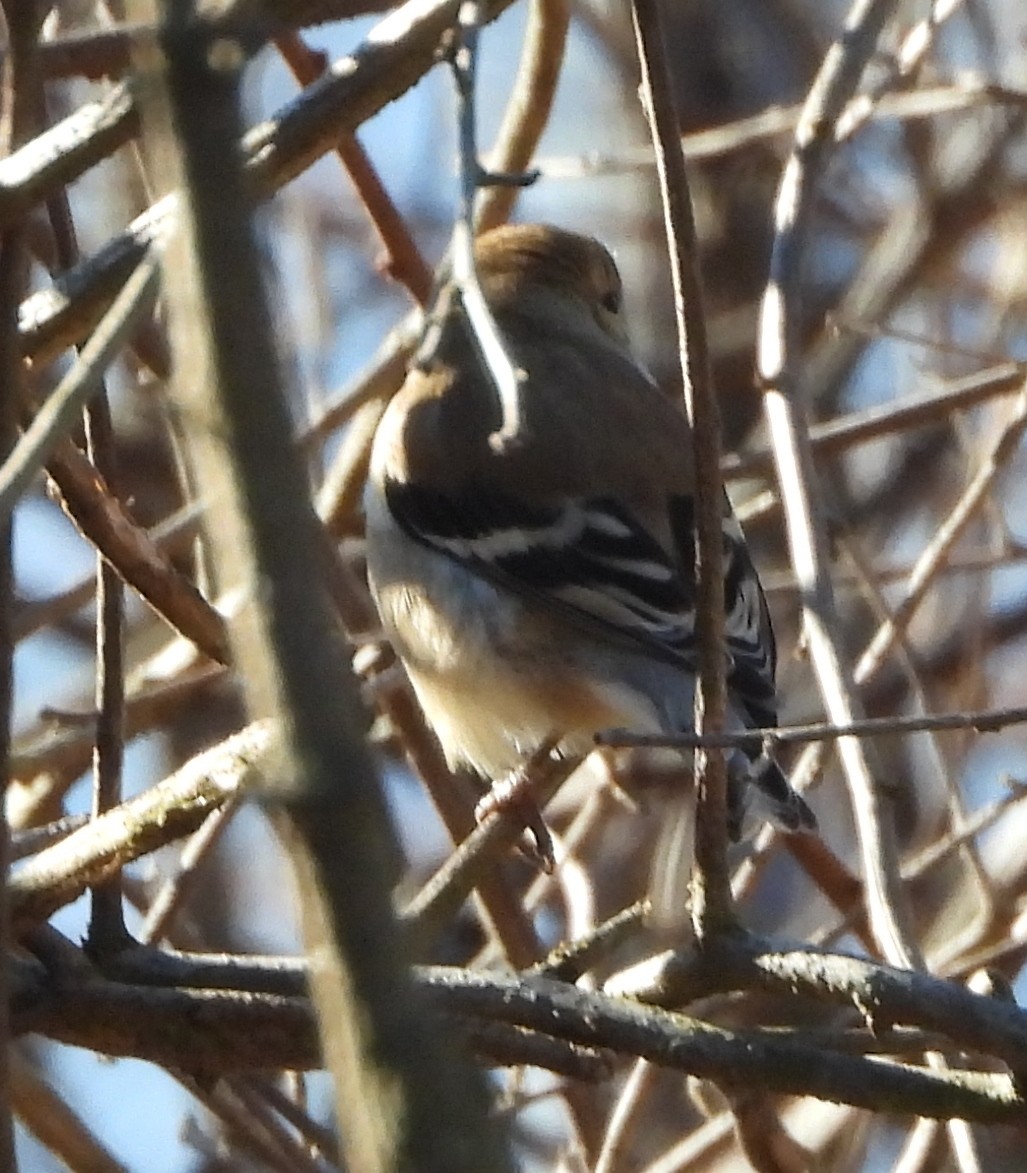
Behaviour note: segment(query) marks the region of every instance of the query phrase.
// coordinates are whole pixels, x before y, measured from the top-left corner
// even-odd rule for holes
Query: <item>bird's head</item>
[[[622,284],[615,262],[606,248],[593,238],[547,225],[505,225],[483,234],[476,242],[476,260],[479,278],[486,298],[501,317],[506,308],[515,313],[530,305],[542,315],[557,319],[586,314],[608,335],[623,344],[627,341],[622,315]]]

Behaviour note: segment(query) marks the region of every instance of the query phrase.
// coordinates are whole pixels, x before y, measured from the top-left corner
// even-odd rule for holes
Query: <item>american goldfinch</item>
[[[622,285],[612,256],[595,240],[546,225],[495,228],[476,242],[476,266],[480,285],[519,378],[521,426],[516,442],[500,447],[489,441],[501,424],[501,405],[456,289],[445,284],[437,297],[420,352],[377,429],[366,500],[368,576],[381,619],[452,767],[467,766],[493,782],[516,770],[535,749],[556,736],[565,753],[588,753],[598,730],[675,733],[692,728],[695,681],[693,479],[689,424],[680,406],[662,393],[629,351],[621,313]],[[775,724],[775,644],[763,593],[737,523],[724,499],[725,610],[731,728],[753,728]],[[769,758],[736,750],[728,753],[733,829],[736,836],[747,789],[762,795],[764,811],[788,829],[813,827],[813,814]]]

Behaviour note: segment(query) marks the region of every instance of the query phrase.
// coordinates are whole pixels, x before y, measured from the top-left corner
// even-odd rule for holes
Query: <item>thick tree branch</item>
[[[197,482],[219,525],[211,553],[220,581],[242,586],[248,599],[232,626],[232,642],[251,712],[278,718],[278,775],[261,777],[258,793],[282,820],[297,876],[322,1043],[335,1086],[335,1104],[346,1163],[354,1172],[507,1169],[506,1147],[486,1118],[484,1089],[475,1071],[449,1053],[437,1028],[423,1014],[406,970],[406,942],[390,907],[398,857],[395,833],[362,731],[358,691],[323,579],[319,524],[310,505],[306,479],[291,443],[291,425],[274,345],[274,327],[252,224],[252,201],[237,149],[240,121],[238,82],[241,48],[197,24],[190,0],[172,0],[160,33],[163,77],[150,73],[153,94],[145,112],[147,132],[163,152],[164,179],[182,187],[181,229],[169,246],[165,271],[176,360],[174,392],[188,435]],[[442,1118],[435,1109],[440,1096],[453,1110]]]

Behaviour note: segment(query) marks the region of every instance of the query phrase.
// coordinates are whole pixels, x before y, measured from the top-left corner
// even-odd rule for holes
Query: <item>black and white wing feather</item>
[[[737,700],[744,705],[754,727],[771,727],[777,724],[776,689],[776,644],[765,596],[741,529],[726,500],[724,519],[725,637],[729,658],[728,687]]]
[[[643,645],[648,654],[673,662],[690,664],[694,648],[694,592],[689,578],[683,576],[657,541],[618,503],[610,498],[570,499],[553,506],[528,503],[492,489],[471,487],[456,495],[390,480],[385,487],[386,500],[393,517],[407,535],[490,580],[544,600],[576,622],[601,630],[605,638]]]
[[[528,503],[493,489],[469,488],[456,495],[392,480],[386,484],[386,502],[398,524],[412,538],[487,578],[546,601],[577,621],[602,630],[604,637],[643,645],[650,655],[694,668],[695,578],[693,502],[682,496],[669,503],[678,562],[673,559],[621,504],[611,498],[569,499],[556,506]],[[729,690],[755,728],[776,725],[775,683],[776,649],[766,601],[738,523],[728,507],[724,510],[725,622]]]

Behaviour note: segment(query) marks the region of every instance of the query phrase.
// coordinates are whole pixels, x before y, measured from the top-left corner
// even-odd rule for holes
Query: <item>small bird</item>
[[[630,353],[622,313],[622,284],[612,256],[596,240],[548,225],[504,226],[481,235],[476,246],[476,268],[483,293],[519,379],[520,427],[513,444],[489,442],[503,422],[500,401],[458,293],[450,282],[439,289],[420,352],[376,430],[366,502],[368,575],[380,616],[451,767],[467,766],[493,782],[517,770],[534,751],[555,737],[565,754],[587,754],[598,731],[614,729],[670,734],[692,729],[696,669],[693,471],[689,423],[679,404],[664,394]],[[775,643],[764,596],[742,533],[724,497],[725,613],[730,728],[738,730],[776,724]],[[737,838],[747,795],[755,791],[766,814],[787,829],[813,828],[815,817],[769,756],[738,750],[728,752],[731,832]]]

